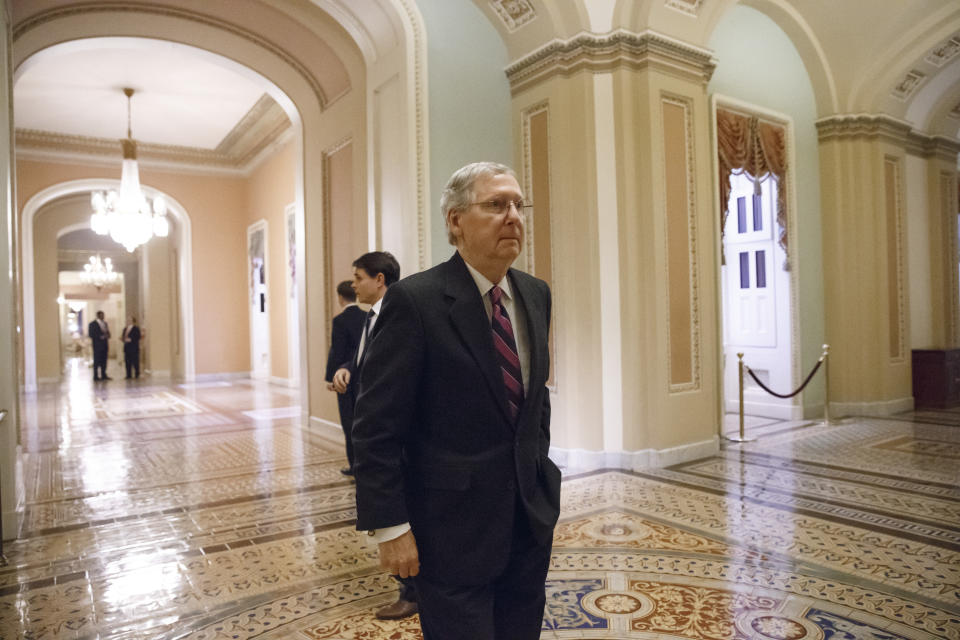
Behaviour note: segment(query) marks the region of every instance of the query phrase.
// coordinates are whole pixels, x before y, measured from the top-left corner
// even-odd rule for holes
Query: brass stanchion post
[[[749,442],[754,440],[754,438],[747,438],[745,434],[744,409],[744,365],[743,361],[744,353],[738,353],[739,402],[739,433],[735,436],[725,436],[728,440],[736,442]]]
[[[829,406],[830,402],[829,375],[829,351],[830,347],[827,343],[822,345],[823,351],[824,376],[825,384],[824,407],[824,417],[823,421],[825,426],[830,426],[831,422]]]

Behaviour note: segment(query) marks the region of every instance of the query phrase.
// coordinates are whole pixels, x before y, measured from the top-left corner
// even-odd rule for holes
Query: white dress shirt
[[[372,305],[370,311],[372,311],[374,315],[369,318],[369,327],[366,326],[366,319],[365,322],[365,330],[362,332],[357,352],[357,359],[356,364],[359,364],[364,351],[366,338],[368,333],[372,333],[375,324],[379,316],[383,301],[383,296],[377,302]]]

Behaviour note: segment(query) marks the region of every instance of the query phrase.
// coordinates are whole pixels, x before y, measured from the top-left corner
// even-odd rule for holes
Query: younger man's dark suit
[[[421,562],[418,580],[422,620],[426,605],[421,580],[447,586],[495,584],[515,565],[510,553],[525,544],[542,563],[524,593],[541,600],[529,608],[542,610],[543,587],[555,523],[559,514],[560,472],[547,456],[550,440],[550,401],[546,383],[549,367],[547,340],[551,300],[546,283],[512,268],[508,275],[518,305],[522,305],[527,319],[530,365],[524,400],[515,422],[510,417],[502,374],[495,355],[491,327],[478,289],[459,253],[447,262],[404,279],[389,287],[361,369],[353,432],[357,469],[357,529],[372,530],[410,522]],[[533,630],[510,637],[539,637],[539,617]]]
[[[336,371],[344,367],[352,370],[361,335],[363,331],[366,314],[362,309],[354,304],[345,308],[333,318],[331,340],[326,367],[326,381],[331,382]],[[345,438],[346,452],[350,468],[354,467],[354,457],[351,439],[351,429],[355,399],[353,385],[350,385],[345,393],[337,395],[339,413]]]
[[[88,324],[88,334],[91,339],[93,355],[94,375],[94,380],[106,379],[106,369],[109,349],[108,342],[110,336],[109,327],[104,322],[105,330],[101,329],[100,325],[96,319]]]

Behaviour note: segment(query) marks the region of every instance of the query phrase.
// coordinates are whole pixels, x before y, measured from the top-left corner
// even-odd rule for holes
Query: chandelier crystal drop
[[[111,258],[103,258],[99,254],[91,256],[88,263],[84,265],[84,270],[80,276],[82,282],[95,287],[99,290],[106,285],[115,283],[119,278],[119,273],[114,271],[114,267]]]
[[[166,204],[163,198],[158,196],[151,203],[141,190],[136,155],[136,141],[132,138],[130,102],[134,90],[126,87],[123,91],[127,98],[128,123],[127,138],[121,141],[123,152],[120,190],[100,191],[92,193],[91,204],[94,212],[91,217],[91,229],[99,235],[107,235],[131,252],[154,237],[166,237],[169,233],[169,223],[166,216]]]

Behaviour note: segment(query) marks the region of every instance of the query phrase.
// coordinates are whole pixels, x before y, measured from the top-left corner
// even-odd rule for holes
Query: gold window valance
[[[760,194],[760,182],[768,173],[776,176],[778,181],[776,219],[778,223],[778,241],[787,257],[785,269],[789,270],[789,254],[787,242],[786,177],[787,165],[786,156],[786,131],[782,125],[761,121],[757,116],[749,116],[723,109],[717,109],[717,132],[719,163],[721,218],[721,236],[723,237],[728,211],[727,207],[731,189],[729,176],[745,172],[755,179],[755,193]]]

